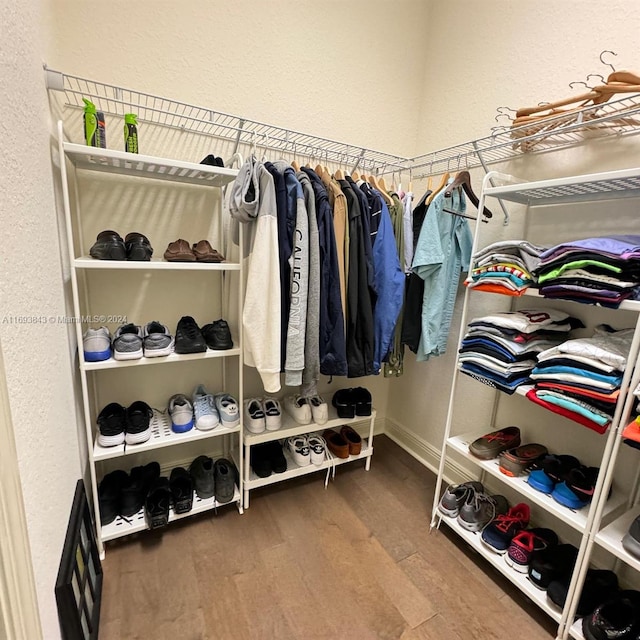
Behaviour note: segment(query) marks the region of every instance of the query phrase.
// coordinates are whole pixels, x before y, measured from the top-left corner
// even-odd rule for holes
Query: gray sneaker
[[[460,507],[457,519],[460,526],[469,531],[475,532],[480,531],[499,514],[507,513],[509,506],[505,497],[501,495],[495,495],[491,496],[483,491],[469,490],[464,502]]]
[[[624,549],[630,554],[636,558],[640,558],[640,515],[632,523],[628,531],[623,538],[622,543]]]
[[[121,326],[116,330],[113,341],[114,359],[119,360],[127,360],[138,359],[143,356],[143,334],[140,326],[130,323]]]
[[[440,513],[449,517],[456,517],[470,490],[482,492],[484,488],[481,482],[472,481],[456,485],[449,485],[443,495],[438,506],[438,509]]]
[[[174,351],[174,339],[171,335],[167,327],[156,321],[151,321],[144,327],[143,336],[144,357],[155,357],[166,356],[170,354]]]

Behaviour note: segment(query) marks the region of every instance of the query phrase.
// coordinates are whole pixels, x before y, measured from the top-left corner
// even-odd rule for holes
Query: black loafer
[[[353,390],[353,397],[355,401],[355,411],[357,416],[370,416],[372,411],[372,396],[368,389],[362,387],[358,387]]]
[[[120,235],[116,232],[112,230],[104,230],[98,234],[96,241],[90,250],[90,256],[96,259],[105,260],[126,260],[126,250],[125,243]]]
[[[150,489],[145,502],[145,510],[149,528],[154,529],[163,527],[168,524],[169,513],[172,497],[169,485],[169,480],[165,477],[160,477],[155,482]]]
[[[350,389],[343,389],[336,391],[332,398],[332,405],[335,407],[340,418],[354,418],[356,414],[356,404],[353,393],[354,389],[348,388]]]
[[[130,261],[150,261],[153,251],[153,250],[147,237],[140,233],[136,232],[131,232],[126,235],[124,242],[126,251],[126,259]]]
[[[171,471],[169,484],[172,496],[173,507],[176,514],[182,514],[191,511],[193,500],[193,481],[191,476],[187,470],[181,467],[177,467]]]

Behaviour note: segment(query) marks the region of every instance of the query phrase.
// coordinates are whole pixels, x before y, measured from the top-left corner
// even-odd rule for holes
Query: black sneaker
[[[184,354],[206,352],[207,348],[206,342],[199,327],[192,316],[185,316],[180,319],[177,326],[175,340],[175,353]]]
[[[97,422],[99,430],[98,439],[99,446],[107,447],[120,445],[125,442],[126,420],[126,408],[115,402],[107,405],[100,412],[97,418]]]
[[[209,153],[199,164],[207,164],[205,165],[224,167],[224,162],[221,157],[217,157]]]
[[[90,250],[90,256],[96,259],[107,260],[126,260],[126,250],[125,243],[121,236],[116,232],[111,230],[105,230],[98,234],[96,241]]]
[[[202,328],[202,333],[208,347],[214,350],[224,350],[231,349],[233,346],[232,336],[228,325],[226,321],[221,319],[206,325]]]
[[[147,237],[140,233],[136,232],[129,232],[125,238],[126,259],[130,261],[150,261],[153,251],[153,250]]]
[[[541,589],[546,590],[551,582],[565,578],[572,573],[578,554],[578,549],[570,544],[560,544],[560,545],[549,547],[541,551],[535,551],[532,555],[530,560],[528,573],[530,581],[537,587]]]
[[[189,470],[193,480],[195,491],[198,497],[202,499],[212,498],[215,493],[214,466],[213,459],[202,454],[192,461]]]
[[[147,495],[145,502],[145,512],[149,528],[154,529],[166,526],[168,523],[169,513],[172,497],[169,485],[169,480],[165,477],[159,477],[151,487]]]
[[[215,488],[215,498],[218,503],[227,503],[233,500],[235,488],[235,469],[233,464],[228,460],[224,458],[216,459],[214,466]]]
[[[123,486],[128,482],[128,476],[126,472],[122,470],[116,470],[104,476],[98,487],[99,512],[102,526],[106,525],[114,521],[116,517],[120,514],[120,506]]]
[[[276,473],[284,473],[287,469],[287,461],[284,455],[281,443],[277,440],[265,444],[268,445],[267,449],[269,461],[270,462],[272,471]]]
[[[151,435],[150,421],[153,415],[153,411],[149,405],[142,401],[135,401],[126,409],[126,429],[125,442],[130,445],[142,443],[148,441]]]
[[[626,590],[619,592],[597,607],[592,614],[582,618],[582,626],[586,640],[605,640],[609,639],[630,640],[636,640],[640,634],[640,591]]]
[[[618,580],[616,574],[608,570],[588,569],[576,612],[577,616],[586,616],[592,613],[596,607],[602,603],[618,590]],[[559,580],[552,581],[549,585],[547,591],[548,597],[561,608],[565,607],[571,576],[568,575]]]
[[[122,489],[122,495],[120,509],[120,515],[126,518],[130,518],[140,511],[144,505],[146,497],[151,487],[157,480],[160,476],[160,465],[156,462],[152,462],[144,466],[134,467],[131,471],[127,482]]]
[[[170,476],[170,487],[175,514],[182,514],[191,511],[193,500],[193,479],[187,470],[181,467],[177,467],[172,470]]]
[[[258,477],[263,478],[269,477],[273,471],[271,460],[271,443],[267,442],[254,445],[250,447],[250,464],[254,472]]]

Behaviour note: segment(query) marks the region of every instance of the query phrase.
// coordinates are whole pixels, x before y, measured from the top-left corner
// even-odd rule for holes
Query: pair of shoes
[[[323,463],[326,457],[326,452],[328,444],[324,437],[314,434],[310,434],[306,435],[302,435],[290,437],[285,441],[285,445],[289,451],[295,463],[300,467],[307,466],[311,464],[319,466]]]
[[[611,598],[612,594],[617,592],[619,587],[617,575],[609,570],[588,569],[577,606],[576,615],[581,617],[590,615],[600,605]],[[555,604],[562,609],[566,602],[572,575],[567,575],[561,579],[552,581],[547,588],[547,597]]]
[[[496,516],[496,518],[487,524],[482,531],[481,540],[491,551],[501,554],[507,551],[513,539],[517,533],[526,528],[529,523],[530,517],[530,507],[525,503],[519,503],[510,508],[507,512]]]
[[[553,530],[545,528],[533,528],[522,530],[514,536],[505,555],[505,560],[507,564],[520,573],[528,573],[529,569],[529,564],[534,553],[538,552],[557,545],[559,541],[557,535]]]
[[[90,249],[90,256],[96,259],[109,260],[150,261],[153,251],[151,246],[147,237],[140,233],[136,232],[131,232],[127,234],[124,240],[117,232],[110,230],[104,230],[98,234],[96,241]]]
[[[219,504],[229,502],[233,499],[237,475],[235,465],[226,458],[215,460],[205,455],[201,455],[194,459],[189,468],[189,472],[193,480],[196,494],[200,499],[208,499],[214,497]]]
[[[168,412],[171,418],[172,430],[177,433],[185,433],[195,426],[199,430],[205,431],[213,429],[220,424],[227,428],[236,427],[240,421],[237,401],[229,394],[225,393],[213,394],[208,392],[204,385],[200,384],[194,390],[191,401],[183,394],[176,394],[171,397],[168,404]]]
[[[214,249],[206,239],[201,240],[191,246],[185,239],[179,239],[170,243],[164,253],[164,260],[172,262],[191,262],[220,263],[226,260],[224,256]]]
[[[107,327],[103,326],[97,328],[88,328],[83,335],[83,346],[84,360],[87,362],[95,362],[107,360],[112,356],[112,348],[111,346],[112,340],[110,332]]]
[[[484,487],[481,482],[476,481],[464,482],[466,483],[448,485],[441,498],[438,505],[438,511],[443,515],[450,517],[457,517],[459,513],[460,508],[465,501],[470,491],[484,492]]]
[[[174,351],[174,339],[166,326],[155,320],[148,323],[143,327],[130,323],[121,326],[116,330],[113,340],[113,357],[117,360],[129,360],[138,359],[142,357],[159,357],[168,355]]]
[[[209,153],[200,163],[201,164],[209,165],[213,166],[224,167],[224,162],[221,157],[217,157]]]
[[[356,416],[370,416],[372,411],[372,400],[371,393],[365,388],[361,387],[338,390],[332,397],[332,405],[335,407],[340,418],[353,418]]]
[[[206,352],[208,347],[214,350],[227,350],[233,347],[233,343],[230,330],[227,322],[222,319],[217,320],[200,328],[192,316],[183,316],[179,321],[176,329],[175,352],[181,354],[185,354]]]
[[[606,640],[610,639],[623,640],[637,640],[640,636],[640,592],[633,590],[623,590],[608,598],[602,603],[589,615],[585,615],[582,620],[582,627],[586,640]]]
[[[518,447],[521,443],[520,429],[516,426],[510,426],[484,435],[472,442],[469,446],[469,453],[478,458],[484,460],[489,460],[497,457],[504,451]]]
[[[362,448],[362,438],[350,425],[343,425],[339,433],[332,429],[325,430],[322,436],[326,442],[329,451],[335,456],[341,459],[345,459],[352,455],[360,455]]]
[[[499,470],[504,474],[511,477],[519,477],[531,468],[531,466],[548,454],[547,448],[543,445],[535,443],[530,443],[503,451],[498,455],[499,466]]]
[[[115,402],[106,405],[100,412],[97,418],[97,424],[99,429],[98,444],[104,447],[117,446],[125,443],[130,445],[143,443],[150,439],[151,433],[150,423],[153,413],[151,407],[143,401],[135,401],[127,408]]]
[[[262,433],[266,430],[271,431],[275,431],[279,429],[281,425],[281,408],[278,400],[271,397],[263,398],[251,398],[244,401],[244,425],[250,433]]]
[[[284,398],[284,407],[287,412],[298,424],[305,425],[313,422],[320,425],[325,424],[328,420],[328,408],[327,404],[321,396],[317,395],[312,396],[292,395]]]
[[[251,446],[250,453],[250,463],[253,470],[256,475],[261,478],[269,477],[273,472],[278,473],[284,473],[287,469],[287,461],[283,453],[282,446],[279,441],[275,440]]]

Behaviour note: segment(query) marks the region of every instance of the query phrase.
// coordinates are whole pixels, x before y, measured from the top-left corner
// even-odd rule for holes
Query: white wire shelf
[[[628,565],[637,571],[640,571],[640,558],[632,555],[625,550],[622,545],[622,539],[627,533],[632,523],[640,514],[640,505],[628,511],[597,533],[595,540],[597,544],[616,556]]]
[[[224,262],[220,263],[190,262],[173,262],[160,259],[153,259],[149,261],[98,260],[88,256],[82,256],[74,260],[74,267],[78,269],[105,270],[161,270],[184,271],[239,271],[241,266],[237,263]]]

